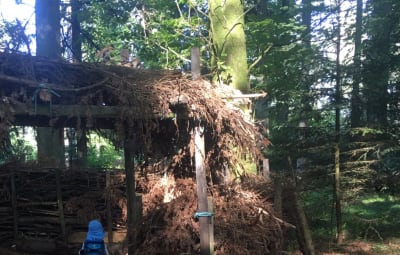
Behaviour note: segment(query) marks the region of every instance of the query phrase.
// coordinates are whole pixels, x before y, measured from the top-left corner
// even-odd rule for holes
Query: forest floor
[[[375,242],[359,240],[350,240],[340,246],[326,244],[322,247],[323,246],[317,248],[317,254],[320,255],[400,255],[400,239],[391,239],[393,240],[388,240],[381,242]],[[294,252],[290,255],[302,255],[302,252]]]

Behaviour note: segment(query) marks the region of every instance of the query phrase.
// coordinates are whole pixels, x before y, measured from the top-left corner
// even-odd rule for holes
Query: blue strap
[[[214,213],[210,212],[197,212],[194,214],[194,218],[196,218],[196,219],[200,217],[210,217],[214,216]]]

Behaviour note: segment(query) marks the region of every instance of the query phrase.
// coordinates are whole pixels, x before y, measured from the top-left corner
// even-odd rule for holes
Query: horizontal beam
[[[31,107],[27,107],[24,103],[13,104],[14,115],[18,115],[39,116],[51,117],[49,118],[66,117],[85,118],[89,116],[92,118],[114,118],[118,117],[121,113],[123,107],[111,106],[77,105],[59,105],[45,104],[32,105]]]
[[[12,111],[15,118],[12,124],[19,126],[57,127],[71,127],[84,126],[90,128],[115,129],[116,119],[129,119],[133,120],[156,119],[166,119],[167,117],[156,113],[149,115],[139,111],[135,112],[132,112],[132,107],[115,106],[77,105],[61,105],[57,104],[53,105],[49,103],[47,104],[28,105],[12,99]],[[180,113],[179,119],[185,119],[189,116]],[[127,112],[126,116],[124,116],[124,112]]]

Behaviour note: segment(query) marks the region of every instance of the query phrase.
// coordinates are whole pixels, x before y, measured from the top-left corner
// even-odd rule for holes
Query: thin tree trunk
[[[137,215],[136,209],[137,203],[136,204],[135,179],[135,166],[134,162],[135,148],[135,139],[126,139],[124,147],[125,168],[126,176],[126,185],[127,207],[127,236],[128,250],[128,254],[131,255],[135,254],[137,229],[136,231]]]
[[[360,87],[361,79],[361,65],[362,33],[362,26],[363,4],[363,0],[357,0],[356,19],[355,29],[354,48],[354,56],[353,81],[351,103],[351,127],[361,127],[361,118],[362,114],[361,109]]]
[[[303,236],[302,240],[304,245],[303,250],[304,255],[316,255],[315,251],[312,236],[304,210],[299,197],[299,193],[297,185],[295,183],[295,188],[293,192],[294,204],[298,221],[298,225],[295,226],[299,227],[299,234]]]
[[[293,203],[292,208],[294,209],[294,213],[293,217],[295,221],[296,227],[296,232],[297,238],[300,248],[304,255],[316,255],[315,250],[313,242],[311,230],[310,230],[305,212],[301,202],[300,195],[300,186],[297,180],[296,171],[292,164],[290,155],[288,158],[288,162],[290,169],[292,172],[292,180],[289,180],[288,185],[289,183],[289,188],[288,188],[291,199],[290,199]]]
[[[335,156],[335,185],[334,190],[336,219],[337,237],[337,243],[340,244],[343,242],[342,215],[341,202],[341,197],[340,178],[341,174],[340,163],[340,122],[341,90],[341,65],[340,61],[341,45],[341,17],[340,19],[341,12],[340,3],[338,0],[336,3],[338,8],[337,19],[337,31],[336,54],[336,83],[335,106],[335,131],[336,135]]]
[[[72,58],[73,62],[82,62],[82,43],[81,26],[79,16],[81,9],[82,5],[81,0],[71,0],[71,16],[72,38]],[[77,158],[76,158],[78,166],[83,167],[87,167],[87,131],[84,125],[87,123],[82,123],[83,125],[76,132],[77,145],[76,149],[77,153]]]

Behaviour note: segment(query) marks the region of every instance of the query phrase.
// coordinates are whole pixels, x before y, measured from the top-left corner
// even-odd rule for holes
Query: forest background
[[[264,91],[268,93],[267,98],[255,102],[251,114],[255,121],[263,123],[268,130],[268,138],[273,144],[265,150],[278,187],[289,175],[301,184],[301,197],[314,239],[323,244],[358,239],[376,242],[374,248],[387,254],[400,245],[398,228],[400,224],[398,201],[399,197],[399,104],[400,2],[393,0],[333,0],[329,1],[311,0],[267,0],[263,1],[232,1],[233,7],[241,12],[238,19],[243,26],[246,64],[243,72],[247,81],[235,87],[246,93]],[[120,62],[121,50],[128,49],[130,58],[136,58],[141,68],[190,70],[190,49],[195,46],[201,49],[203,75],[216,81],[231,84],[234,68],[226,57],[229,52],[218,51],[217,40],[210,24],[210,6],[218,1],[150,1],[81,1],[61,1],[61,28],[62,57],[69,61],[97,62],[105,61],[109,64]],[[5,52],[23,52],[34,55],[35,32],[26,29],[34,23],[33,11],[29,19],[2,20],[0,27],[0,49]],[[19,129],[9,131],[14,139],[8,151],[2,151],[0,161],[4,162],[19,153],[34,159],[34,147],[17,138]],[[113,145],[104,145],[100,151],[93,143],[91,165],[105,159],[103,168],[119,157],[119,151],[113,152]],[[79,24],[79,45],[74,44],[73,25]],[[17,8],[24,6],[27,1],[17,0]],[[80,11],[78,16],[72,16],[74,7]],[[234,51],[239,51],[235,45],[228,46]]]

